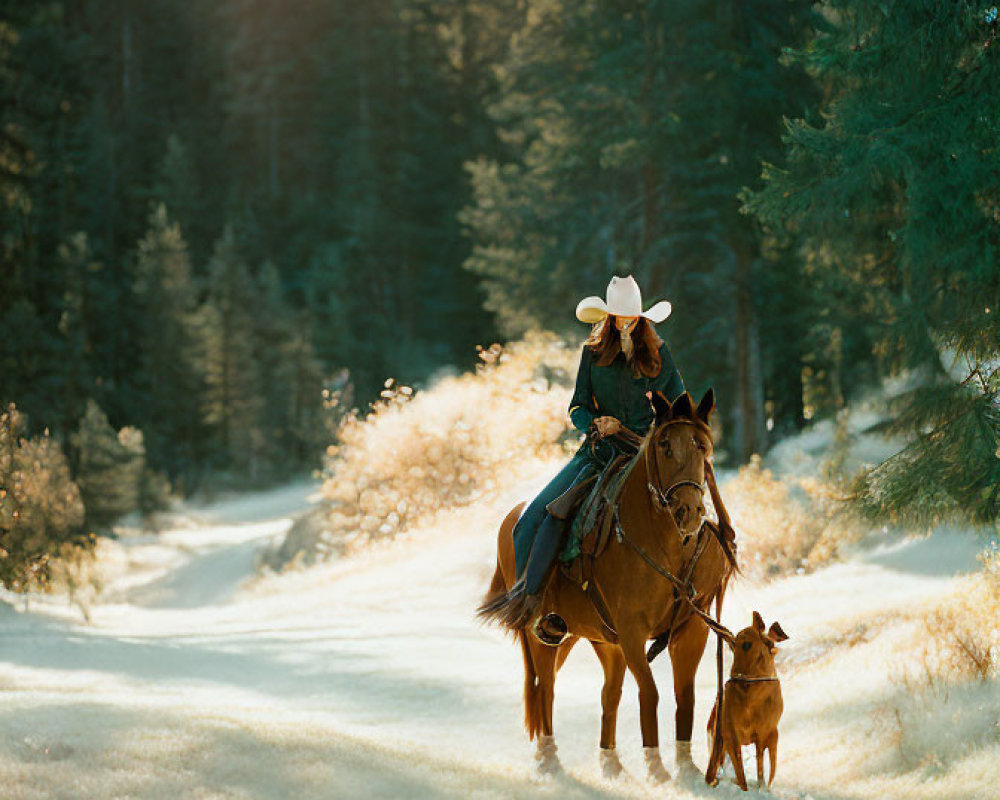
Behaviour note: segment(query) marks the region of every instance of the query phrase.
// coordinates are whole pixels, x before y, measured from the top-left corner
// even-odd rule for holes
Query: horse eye
[[[751,647],[751,642],[744,642],[742,646],[743,651],[749,651]]]

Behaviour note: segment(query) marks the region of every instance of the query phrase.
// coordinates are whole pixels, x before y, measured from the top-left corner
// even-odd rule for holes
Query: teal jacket
[[[685,391],[684,383],[665,342],[660,345],[661,369],[656,377],[650,378],[642,374],[635,378],[621,351],[607,366],[595,365],[593,351],[587,346],[583,347],[573,396],[570,402],[569,414],[574,426],[585,433],[596,416],[611,416],[636,433],[645,434],[655,415],[645,392],[659,390],[672,402]]]
[[[577,429],[587,432],[596,416],[612,416],[638,434],[645,434],[653,420],[654,413],[645,392],[659,390],[672,402],[686,389],[665,342],[660,347],[661,369],[657,377],[649,378],[643,375],[635,379],[623,353],[619,353],[611,363],[602,367],[593,363],[593,351],[585,346],[582,353],[573,396],[569,408],[571,420]],[[520,577],[523,573],[539,526],[546,515],[546,505],[572,486],[599,471],[619,452],[630,452],[614,436],[607,439],[583,441],[571,460],[556,474],[527,507],[518,520],[513,531],[516,576]],[[564,560],[574,557],[579,551],[579,539],[571,536],[563,554]]]

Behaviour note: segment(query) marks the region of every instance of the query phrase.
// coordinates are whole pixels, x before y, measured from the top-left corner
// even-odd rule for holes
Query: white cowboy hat
[[[606,291],[607,302],[596,296],[587,297],[580,301],[576,309],[576,317],[583,322],[593,324],[602,321],[609,313],[618,316],[642,316],[654,323],[660,323],[670,315],[672,308],[671,303],[665,300],[656,303],[646,311],[642,311],[642,302],[640,289],[633,277],[630,275],[625,277],[612,277]]]

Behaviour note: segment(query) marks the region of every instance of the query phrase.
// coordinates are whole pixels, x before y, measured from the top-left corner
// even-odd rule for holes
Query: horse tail
[[[528,633],[522,629],[517,632],[522,651],[524,666],[524,722],[530,741],[542,733],[542,713],[541,692],[538,681],[529,644]]]
[[[495,571],[493,576],[486,596],[484,602],[489,601],[505,591],[505,585],[501,566],[498,559]]]

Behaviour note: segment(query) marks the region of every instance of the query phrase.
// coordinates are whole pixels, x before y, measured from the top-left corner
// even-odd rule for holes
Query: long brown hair
[[[650,377],[657,377],[661,368],[661,360],[659,350],[662,340],[655,330],[652,323],[645,317],[639,316],[632,334],[635,349],[634,363],[640,373]],[[585,344],[594,351],[596,364],[601,367],[610,364],[621,350],[621,336],[614,322],[614,315],[609,314],[600,322],[595,324],[592,331]]]

